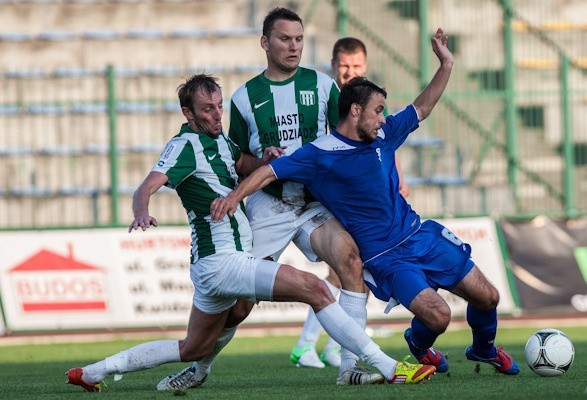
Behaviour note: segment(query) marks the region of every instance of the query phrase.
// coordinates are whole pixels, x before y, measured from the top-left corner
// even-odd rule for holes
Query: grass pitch
[[[141,342],[125,340],[107,342],[37,345],[0,346],[0,399],[67,399],[92,398],[133,400],[152,399],[242,399],[261,400],[290,399],[294,400],[313,399],[399,399],[403,400],[416,399],[587,399],[587,327],[560,327],[571,339],[575,347],[575,361],[568,373],[556,378],[543,378],[533,373],[526,365],[523,355],[526,340],[538,327],[500,329],[497,340],[519,363],[522,372],[516,376],[506,376],[496,373],[491,366],[468,361],[464,358],[464,347],[470,343],[469,330],[446,332],[438,341],[436,347],[447,355],[450,368],[447,374],[437,374],[422,385],[380,385],[356,387],[340,387],[335,384],[338,371],[334,368],[316,369],[295,368],[289,363],[288,354],[298,338],[290,336],[256,338],[237,337],[227,346],[214,365],[211,377],[202,387],[182,393],[157,392],[155,386],[163,377],[184,367],[183,363],[169,364],[150,370],[126,374],[121,381],[114,382],[111,377],[106,380],[107,387],[100,394],[83,393],[80,387],[67,385],[64,373],[70,368],[93,362]],[[409,353],[401,331],[399,331],[389,338],[375,340],[385,352],[398,359]],[[323,334],[320,345],[325,341]]]

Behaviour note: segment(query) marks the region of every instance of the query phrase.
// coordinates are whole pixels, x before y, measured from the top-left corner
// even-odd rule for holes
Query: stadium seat
[[[156,76],[180,76],[182,72],[182,69],[176,66],[151,66],[143,69],[142,71],[145,75]]]
[[[65,113],[65,107],[61,104],[33,104],[26,107],[28,113],[35,115],[60,115]]]
[[[131,29],[126,32],[126,38],[137,39],[159,39],[165,37],[165,34],[161,30],[155,29]]]
[[[17,197],[49,197],[55,194],[47,188],[33,186],[35,187],[21,187],[11,188],[7,190],[7,195]]]
[[[9,104],[5,105],[0,105],[0,115],[17,115],[21,113],[21,107],[17,105],[12,105]]]
[[[97,155],[103,155],[108,153],[110,148],[109,145],[104,144],[100,144],[92,143],[87,145],[83,148],[83,152],[86,154]]]
[[[30,155],[34,153],[33,149],[29,147],[6,147],[4,148],[0,148],[0,156],[17,156]]]
[[[409,136],[405,141],[405,145],[416,148],[419,147],[440,147],[444,144],[444,140],[442,138],[435,136],[430,136],[414,134]]]
[[[57,192],[60,196],[81,196],[79,195],[88,196],[96,196],[100,193],[100,189],[96,187],[90,186],[75,186],[73,187],[64,187],[60,188]]]
[[[71,106],[70,111],[76,114],[102,114],[107,112],[108,108],[106,103],[76,103]]]
[[[416,154],[415,155],[413,165],[413,169],[418,177],[424,177],[426,174],[424,170],[424,166],[425,160],[429,158],[426,150],[430,149],[435,150],[440,148],[444,145],[444,141],[441,137],[414,134],[409,136],[408,137],[403,145],[414,149]],[[435,161],[435,154],[431,154],[431,158]]]
[[[157,111],[156,105],[152,103],[140,102],[120,102],[117,106],[117,112],[124,113],[152,113]]]
[[[215,31],[214,34],[221,37],[240,36],[258,35],[262,32],[257,28],[245,27],[232,27],[230,28],[221,28]]]
[[[112,30],[89,30],[82,33],[80,37],[87,40],[114,40],[120,38],[120,33]]]
[[[67,31],[42,31],[34,38],[38,40],[49,41],[68,41],[76,39],[77,35],[73,32]]]
[[[171,38],[201,38],[207,36],[208,32],[206,30],[197,28],[185,28],[181,29],[175,29],[170,31],[168,35]]]
[[[172,113],[179,112],[180,108],[179,101],[177,100],[165,100],[163,104],[163,111],[166,112]]]
[[[405,177],[404,175],[404,180],[407,185],[411,187],[421,186],[426,185],[428,181],[425,177],[406,175]]]
[[[20,42],[27,41],[32,39],[31,35],[25,32],[0,32],[0,41],[7,41]]]
[[[163,143],[159,144],[145,143],[141,143],[137,144],[131,145],[126,148],[126,152],[131,153],[155,153],[159,154],[164,147],[166,145]]]
[[[79,148],[74,146],[64,145],[58,145],[54,146],[48,146],[42,147],[36,151],[37,154],[47,156],[55,155],[62,156],[67,156],[80,155],[83,151]]]
[[[53,71],[53,75],[56,77],[82,77],[91,76],[94,72],[86,68],[77,68],[71,67],[73,68],[58,68]]]
[[[130,67],[117,67],[114,71],[116,76],[131,77],[135,77],[140,75],[140,73],[137,69]]]
[[[48,76],[47,72],[39,69],[23,69],[21,70],[10,70],[5,73],[5,77],[10,78],[42,78]]]
[[[447,191],[447,187],[452,186],[460,186],[469,184],[470,180],[466,177],[459,175],[434,175],[427,178],[429,184],[440,188],[441,196],[441,202],[442,210],[447,210],[448,204]]]

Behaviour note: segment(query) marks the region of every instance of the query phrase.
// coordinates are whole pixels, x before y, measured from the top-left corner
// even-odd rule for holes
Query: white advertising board
[[[186,325],[192,302],[193,286],[189,277],[190,232],[187,227],[157,227],[144,232],[127,233],[124,228],[112,229],[12,232],[0,232],[0,250],[3,255],[0,265],[0,293],[8,331],[60,330],[65,329],[104,329],[181,326]],[[487,218],[440,220],[473,248],[472,257],[485,274],[497,287],[501,296],[499,313],[512,313],[514,308],[493,221]],[[296,303],[279,303],[261,302],[253,311],[245,323],[304,322],[309,306]],[[292,244],[283,254],[280,261],[325,278],[328,269],[325,263],[310,263]],[[386,317],[383,313],[386,304],[370,296],[368,307],[369,319],[407,318],[411,314],[401,306],[394,308]],[[465,315],[466,303],[444,291],[443,296],[451,306],[454,315]]]

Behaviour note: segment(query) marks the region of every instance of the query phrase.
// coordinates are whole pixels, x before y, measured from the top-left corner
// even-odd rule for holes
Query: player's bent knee
[[[316,310],[317,309],[319,310],[323,308],[336,301],[327,285],[326,285],[324,281],[314,277],[315,276],[310,276],[308,280],[307,285],[310,291],[311,295],[311,301],[310,305]]]
[[[247,318],[251,311],[254,305],[254,303],[250,301],[239,299],[235,305],[231,309],[228,316],[225,324],[225,328],[231,328],[238,325]]]
[[[449,324],[451,319],[451,315],[450,308],[446,307],[436,309],[430,313],[426,319],[426,324],[436,333],[440,334],[445,332]]]
[[[490,291],[490,293],[488,297],[487,295],[487,300],[485,306],[486,309],[489,310],[496,308],[499,303],[500,299],[500,297],[499,293],[496,288],[492,287]]]

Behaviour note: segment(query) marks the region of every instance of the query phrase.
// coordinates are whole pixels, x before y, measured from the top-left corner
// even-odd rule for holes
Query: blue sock
[[[473,345],[474,353],[479,356],[486,358],[491,358],[496,356],[496,349],[494,345],[494,341],[496,336],[497,324],[497,313],[496,308],[489,311],[483,311],[468,304],[467,311],[467,321],[472,329]]]
[[[423,323],[417,319],[413,317],[411,325],[412,329],[411,334],[411,338],[410,349],[414,355],[414,356],[419,357],[423,356],[426,352],[428,348],[432,347],[439,334],[429,328]]]

